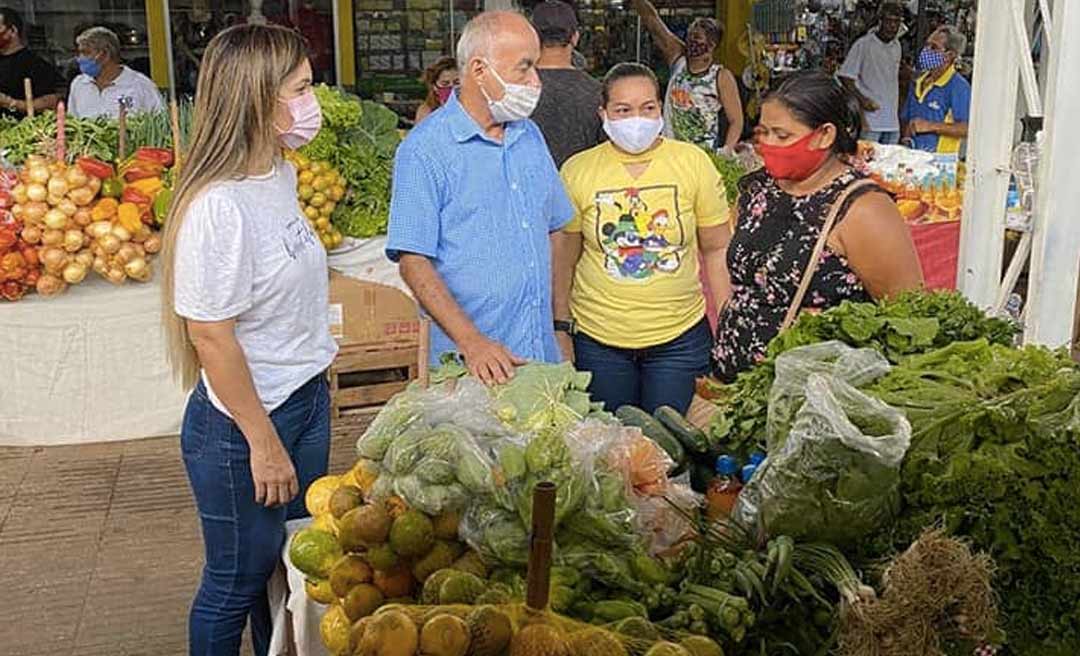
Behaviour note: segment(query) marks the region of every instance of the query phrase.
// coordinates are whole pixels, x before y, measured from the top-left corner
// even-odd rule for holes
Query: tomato
[[[110,179],[114,174],[114,170],[111,165],[91,157],[79,157],[76,161],[76,165],[86,174],[102,180]]]

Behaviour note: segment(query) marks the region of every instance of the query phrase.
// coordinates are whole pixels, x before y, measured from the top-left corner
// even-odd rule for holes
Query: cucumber
[[[669,472],[669,476],[675,476],[681,474],[685,469],[688,461],[687,454],[681,443],[662,424],[647,413],[637,407],[626,405],[617,409],[615,413],[616,418],[624,425],[639,428],[645,436],[657,443],[672,459],[675,463],[674,468]]]
[[[707,437],[702,431],[688,421],[675,409],[669,406],[661,406],[654,412],[654,418],[658,421],[689,451],[701,454],[706,453],[709,448]]]

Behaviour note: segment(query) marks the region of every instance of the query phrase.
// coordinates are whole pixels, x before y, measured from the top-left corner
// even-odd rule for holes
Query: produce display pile
[[[729,654],[821,653],[836,641],[842,606],[856,606],[873,597],[837,547],[778,534],[766,540],[732,522],[705,524],[697,511],[701,500],[681,478],[668,476],[679,467],[663,448],[635,426],[627,426],[592,402],[586,392],[590,377],[567,365],[531,364],[520,368],[510,383],[488,389],[451,363],[434,374],[431,388],[413,387],[391,400],[357,442],[358,460],[348,473],[318,480],[305,497],[314,522],[290,542],[290,562],[307,576],[306,595],[325,606],[321,627],[323,641],[333,654],[598,654],[673,656]],[[539,614],[523,605],[533,485],[542,480],[555,482],[555,544],[549,608]],[[493,646],[486,643],[492,632],[500,636]]]

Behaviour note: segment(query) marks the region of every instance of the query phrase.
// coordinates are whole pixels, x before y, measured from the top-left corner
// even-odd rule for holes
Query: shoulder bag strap
[[[838,196],[832,205],[803,275],[799,286],[783,321],[780,328],[781,332],[791,326],[798,315],[807,291],[816,272],[822,254],[824,250],[833,227],[847,201],[855,191],[874,184],[871,180],[863,178],[852,183]]]

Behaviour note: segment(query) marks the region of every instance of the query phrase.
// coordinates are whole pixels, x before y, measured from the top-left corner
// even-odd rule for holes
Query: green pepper
[[[125,184],[121,178],[115,177],[111,177],[102,182],[101,193],[102,197],[117,198],[121,198]]]
[[[170,188],[164,188],[157,193],[152,204],[152,211],[155,222],[159,226],[163,226],[166,220],[171,202],[172,192]]]

